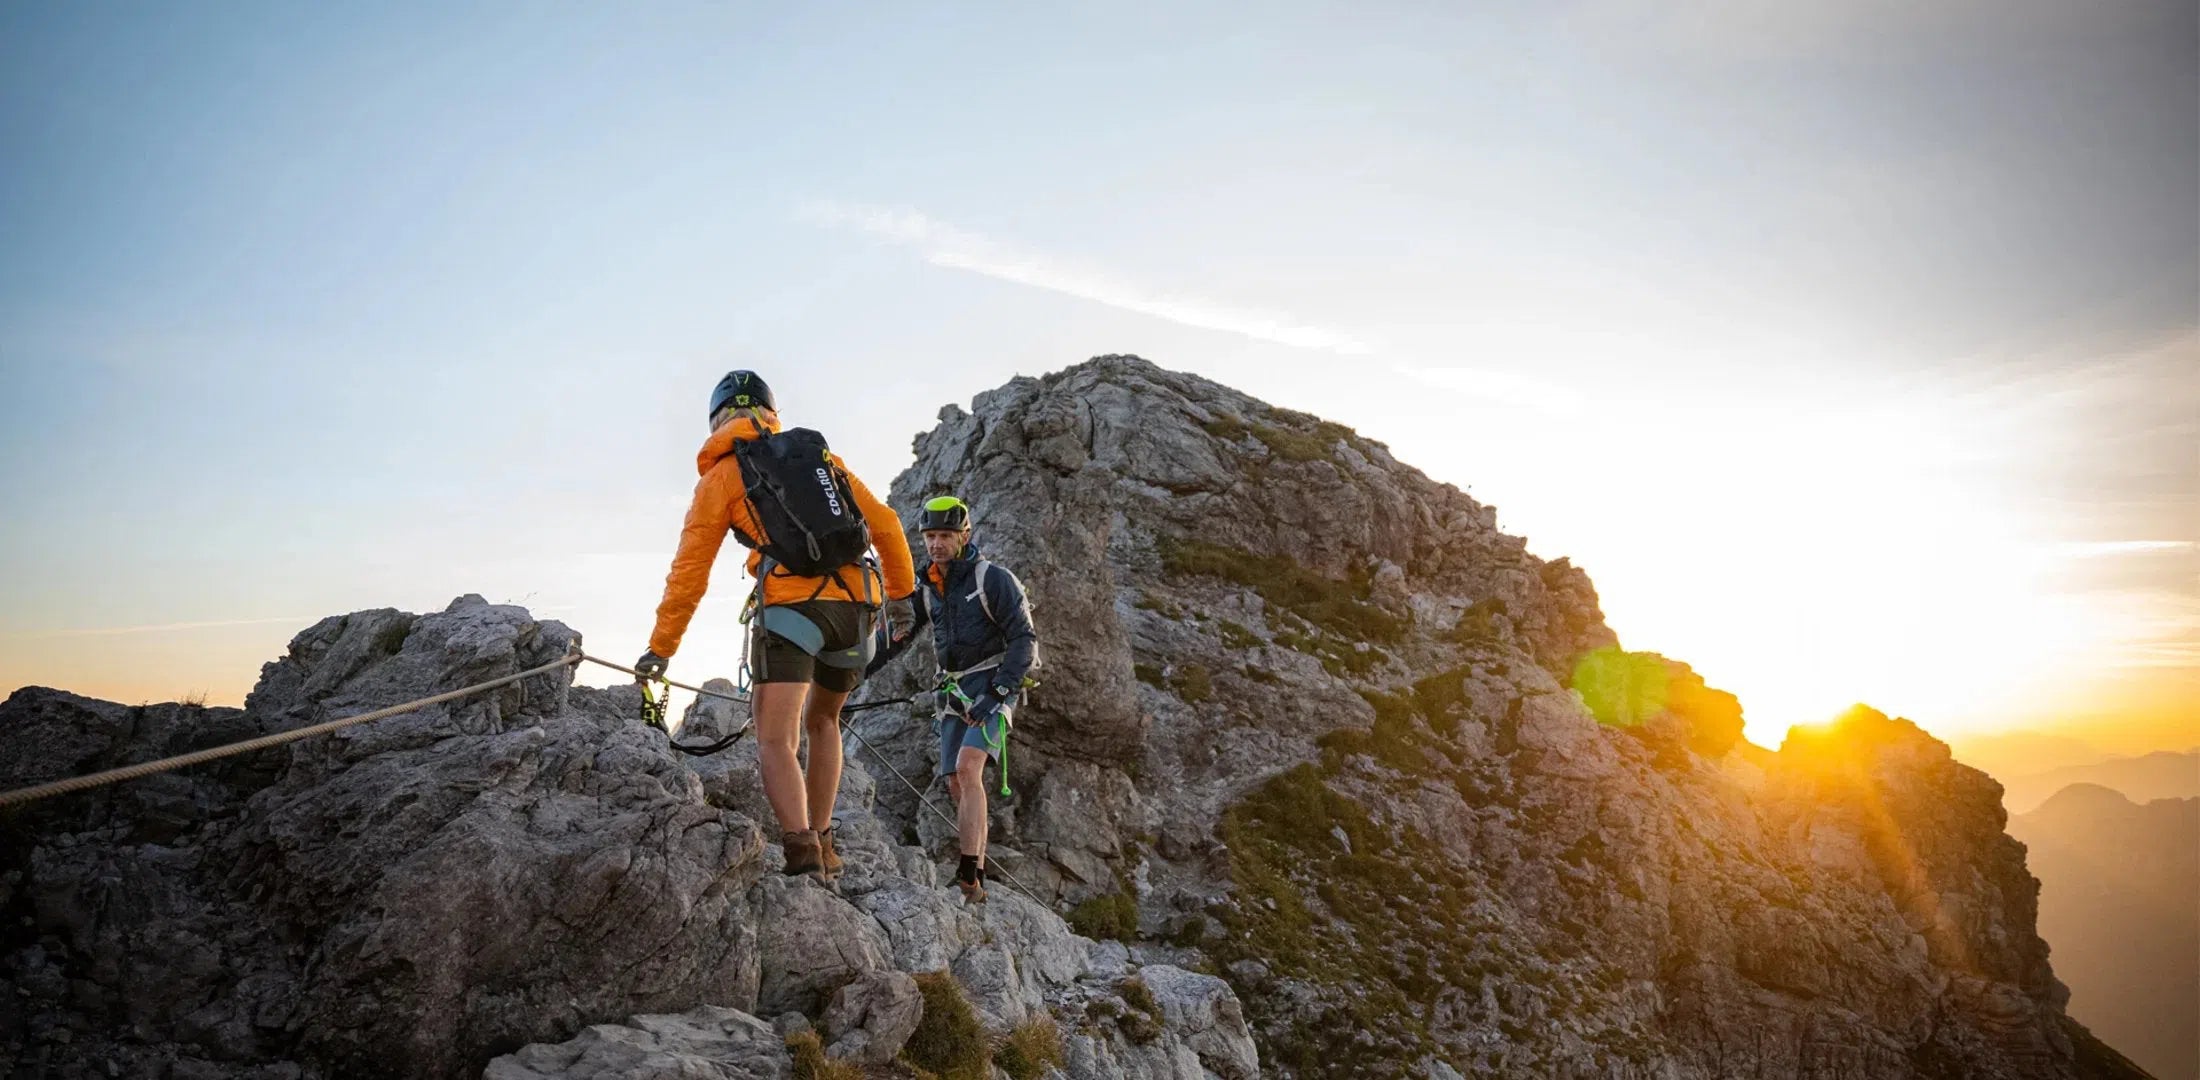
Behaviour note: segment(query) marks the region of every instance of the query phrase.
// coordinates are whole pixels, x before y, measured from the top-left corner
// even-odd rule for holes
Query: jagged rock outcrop
[[[939,884],[933,864],[869,814],[869,776],[851,766],[842,828],[849,869],[839,896],[808,879],[781,879],[756,823],[752,755],[686,759],[637,719],[638,691],[577,688],[562,668],[476,696],[204,767],[33,805],[8,820],[0,956],[12,1008],[0,1011],[0,1075],[289,1077],[416,1076],[783,1076],[793,1067],[771,1017],[818,1025],[843,1057],[872,1064],[893,1059],[916,1026],[909,972],[951,970],[996,1033],[1041,1014],[1078,1020],[1136,971],[1123,947],[1074,937],[1058,914],[1010,894],[975,912]],[[467,596],[436,615],[370,611],[328,619],[300,634],[240,709],[130,708],[31,687],[0,703],[0,782],[11,788],[378,708],[533,668],[562,656],[577,637],[563,625]],[[1159,1021],[1143,1042],[1113,1024],[1065,1024],[1064,1044],[1102,1062],[1157,1045],[1172,1063],[1251,1060],[1250,1034],[1221,980],[1182,972],[1219,1004]],[[690,742],[724,731],[727,717],[691,714]]]
[[[1011,868],[1069,903],[1129,895],[1140,931],[1133,956],[1223,970],[1251,1015],[1270,1074],[1304,1076],[1482,1073],[1590,1077],[1866,1077],[2127,1075],[2115,1055],[2067,1020],[2032,921],[2036,886],[2006,835],[1993,784],[1910,723],[1863,714],[1774,754],[1740,742],[1740,705],[1674,660],[1616,650],[1587,577],[1563,560],[1544,562],[1497,528],[1494,510],[1393,460],[1383,447],[1346,429],[1132,357],[1105,357],[945,408],[891,497],[908,515],[923,498],[950,491],[972,502],[983,547],[1029,585],[1043,639],[1044,684],[1018,726],[1017,799],[996,815],[996,839],[1027,858]],[[1600,725],[1571,684],[1600,657],[1654,684],[1656,706]],[[873,715],[862,730],[920,760],[921,720]],[[922,686],[918,660],[877,692]],[[913,803],[882,791],[883,806],[914,824]]]
[[[1043,640],[1043,685],[1017,724],[1012,797],[996,807],[996,899],[973,911],[941,885],[949,834],[898,778],[939,796],[924,709],[878,709],[854,722],[838,826],[849,870],[837,889],[778,877],[749,738],[713,758],[683,758],[635,720],[638,691],[580,689],[558,671],[483,696],[193,771],[34,806],[8,822],[0,963],[22,1009],[0,1015],[0,1068],[39,1075],[648,1077],[790,1075],[789,1033],[877,1070],[919,1031],[943,971],[993,1035],[1053,1021],[1068,1077],[1390,1076],[2052,1078],[2138,1075],[2069,1019],[2034,926],[2036,886],[2004,829],[1997,788],[1911,724],[1865,711],[1771,752],[1738,741],[1740,707],[1675,660],[1618,650],[1585,573],[1498,531],[1495,510],[1406,466],[1352,431],[1132,357],[1106,357],[946,408],[891,496],[902,509],[943,490],[972,501],[986,549],[1030,587]],[[323,621],[266,670],[245,710],[134,709],[28,689],[0,704],[0,783],[27,783],[367,709],[530,667],[564,653],[572,631],[469,596],[434,616],[369,611]],[[928,675],[912,656],[862,692],[872,700],[921,689]],[[690,709],[684,742],[737,729],[735,709]],[[1615,685],[1622,707],[1602,725],[1589,707]]]

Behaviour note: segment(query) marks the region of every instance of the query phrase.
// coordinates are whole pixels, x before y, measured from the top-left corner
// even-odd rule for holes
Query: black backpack
[[[759,539],[734,530],[742,543],[801,577],[825,577],[859,560],[871,544],[866,522],[855,504],[849,478],[831,456],[824,435],[814,430],[798,428],[734,443],[734,451],[754,514],[766,534]]]

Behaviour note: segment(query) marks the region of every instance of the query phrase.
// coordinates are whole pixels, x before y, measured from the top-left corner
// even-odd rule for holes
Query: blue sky
[[[1602,0],[1572,5],[1275,5],[1256,22],[1225,6],[779,10],[737,5],[390,7],[14,5],[0,19],[0,641],[0,686],[42,682],[133,701],[201,690],[234,701],[303,621],[364,606],[434,607],[467,590],[557,613],[614,656],[639,651],[689,484],[704,394],[728,366],[764,370],[796,421],[822,425],[861,473],[883,487],[941,404],[1104,352],[1132,352],[1353,424],[1438,477],[1473,489],[1540,553],[1587,566],[1624,641],[1685,658],[1743,696],[1760,739],[1861,697],[1945,730],[2152,712],[2200,687],[2200,391],[2200,87],[2189,3],[1660,5]],[[731,667],[730,575],[675,668],[693,676]]]

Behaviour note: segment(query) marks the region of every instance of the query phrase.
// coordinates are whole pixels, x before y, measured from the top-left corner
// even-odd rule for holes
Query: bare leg
[[[840,707],[849,694],[812,686],[803,715],[809,743],[806,782],[808,819],[818,830],[832,827],[834,808],[843,767],[843,748],[839,725]]]
[[[811,828],[804,788],[804,780],[797,756],[801,717],[806,696],[811,688],[809,683],[773,682],[756,684],[753,691],[753,713],[757,734],[760,771],[765,795],[783,831],[799,831]]]
[[[977,857],[980,865],[984,865],[987,817],[987,800],[985,792],[983,770],[988,759],[985,751],[964,745],[957,759],[957,771],[950,784],[961,789],[957,802],[960,854]]]

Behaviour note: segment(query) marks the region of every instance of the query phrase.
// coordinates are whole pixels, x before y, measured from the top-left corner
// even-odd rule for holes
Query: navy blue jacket
[[[995,686],[1009,689],[1011,697],[1037,662],[1037,642],[1026,594],[1019,580],[1004,567],[994,564],[985,576],[985,604],[976,597],[976,570],[980,555],[974,542],[958,558],[943,566],[927,565],[918,576],[925,603],[919,614],[919,624],[931,626],[936,660],[943,671],[962,671],[998,655],[1003,659],[997,668],[973,674],[962,682],[966,693],[974,697]],[[870,668],[876,671],[915,640],[915,632],[898,648],[882,651]]]

